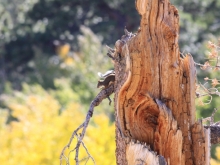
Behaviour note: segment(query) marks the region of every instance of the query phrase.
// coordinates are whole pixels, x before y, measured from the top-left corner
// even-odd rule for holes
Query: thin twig
[[[212,95],[211,91],[208,90],[205,86],[205,85],[207,82],[204,84],[199,83],[199,87],[201,87],[205,93],[202,93],[202,94],[198,91],[196,92],[197,98],[200,98],[204,96],[209,96],[210,98],[210,100],[206,100],[209,102],[205,103],[202,104],[210,104],[212,100],[212,96],[211,93]]]
[[[65,156],[65,154],[64,153],[67,147],[68,148],[69,148],[71,144],[73,139],[74,139],[74,136],[77,136],[77,132],[82,128],[84,127],[84,124],[85,122],[82,124],[73,132],[68,144],[64,147],[61,153],[60,158],[60,165],[63,163],[61,161],[63,157],[67,160],[69,159]]]
[[[216,113],[218,109],[216,108],[214,108],[214,112],[213,110],[211,117],[210,118],[210,125],[213,125],[214,123],[214,116]]]
[[[214,111],[212,113],[210,117],[205,117],[207,118],[202,119],[202,122],[206,122],[209,121],[209,125],[217,125],[220,123],[218,122],[214,123],[214,117],[216,113],[218,110],[218,108],[214,108]]]
[[[88,150],[83,141],[82,140],[82,144],[84,148],[89,156],[89,158],[91,158],[94,164],[96,164],[94,158],[90,155]],[[86,161],[86,163],[87,163],[87,162]]]

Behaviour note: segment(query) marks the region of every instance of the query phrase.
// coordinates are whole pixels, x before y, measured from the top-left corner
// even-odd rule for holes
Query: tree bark
[[[209,140],[210,132],[209,128],[204,128],[201,122],[196,122],[195,113],[195,90],[196,72],[192,56],[188,55],[181,59],[178,44],[179,26],[179,19],[178,10],[167,0],[136,0],[136,6],[137,10],[141,16],[140,28],[136,34],[126,33],[120,40],[116,41],[114,57],[115,65],[115,99],[116,121],[116,145],[117,165],[123,165],[144,164],[146,165],[161,164],[178,165],[176,164],[187,165],[202,165],[209,164],[209,156],[210,144]]]

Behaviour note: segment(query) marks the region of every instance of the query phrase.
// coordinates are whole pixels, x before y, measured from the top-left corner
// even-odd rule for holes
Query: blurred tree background
[[[113,47],[115,41],[123,35],[124,27],[135,33],[138,29],[140,18],[135,8],[134,0],[44,0],[0,0],[0,93],[0,114],[0,134],[3,139],[0,143],[1,152],[0,161],[4,164],[31,164],[48,164],[52,162],[57,165],[59,161],[59,154],[71,135],[72,131],[82,122],[91,101],[99,91],[96,87],[98,79],[97,72],[105,72],[114,66],[106,55],[106,44]],[[220,35],[220,1],[216,0],[205,1],[201,0],[191,1],[170,0],[178,8],[180,16],[180,49],[182,53],[191,53],[196,62],[205,62],[208,50],[205,43],[210,40],[215,42]],[[109,107],[106,99],[96,110],[92,124],[87,134],[87,145],[98,164],[103,164],[102,159],[109,160],[106,164],[114,164],[112,160],[114,156],[114,133],[113,124],[114,120],[113,107]],[[210,116],[213,110],[218,107],[218,97],[214,97],[212,104],[204,106],[197,106],[197,114],[198,118]],[[210,71],[204,72],[198,71],[198,82],[204,83],[203,78],[207,76],[219,79],[218,71],[214,73]],[[216,146],[212,148],[212,164],[220,164],[220,147]],[[215,120],[220,120],[220,112],[217,112]],[[103,130],[107,136],[103,137]],[[95,118],[96,114],[100,119]],[[24,159],[29,155],[28,159]]]

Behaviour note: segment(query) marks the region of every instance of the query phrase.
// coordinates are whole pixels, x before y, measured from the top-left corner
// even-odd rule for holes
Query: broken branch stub
[[[195,123],[195,81],[196,73],[192,56],[188,55],[184,59],[180,58],[178,42],[179,28],[179,17],[177,9],[166,0],[136,0],[136,7],[141,17],[140,29],[136,35],[127,32],[120,40],[116,41],[115,46],[116,50],[114,54],[115,68],[115,107],[117,111],[116,117],[118,121],[117,125],[123,137],[138,140],[142,142],[146,142],[150,147],[160,155],[164,156],[166,160],[170,165],[179,164],[205,164],[210,157],[204,152],[209,150],[209,142],[205,140],[209,131],[205,131],[201,123]],[[202,146],[202,150],[199,159],[195,152],[198,151],[198,146]],[[196,141],[199,132],[200,142]],[[121,143],[117,140],[117,144]],[[117,148],[118,152],[121,149]]]

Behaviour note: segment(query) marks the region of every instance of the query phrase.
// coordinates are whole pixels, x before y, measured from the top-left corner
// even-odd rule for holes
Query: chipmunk
[[[101,88],[105,89],[106,88],[110,85],[115,82],[115,74],[114,70],[109,70],[111,71],[107,71],[105,74],[101,74],[99,71],[98,75],[102,78],[105,78],[103,80],[99,80],[97,86],[97,88]]]
[[[108,88],[111,84],[115,82],[115,74],[114,70],[109,70],[111,71],[108,71],[104,74],[103,74],[99,72],[98,74],[101,78],[105,78],[103,80],[99,80],[97,86],[97,88],[101,88],[104,89]],[[109,105],[111,105],[112,100],[111,100],[109,96],[107,97],[109,101]]]

